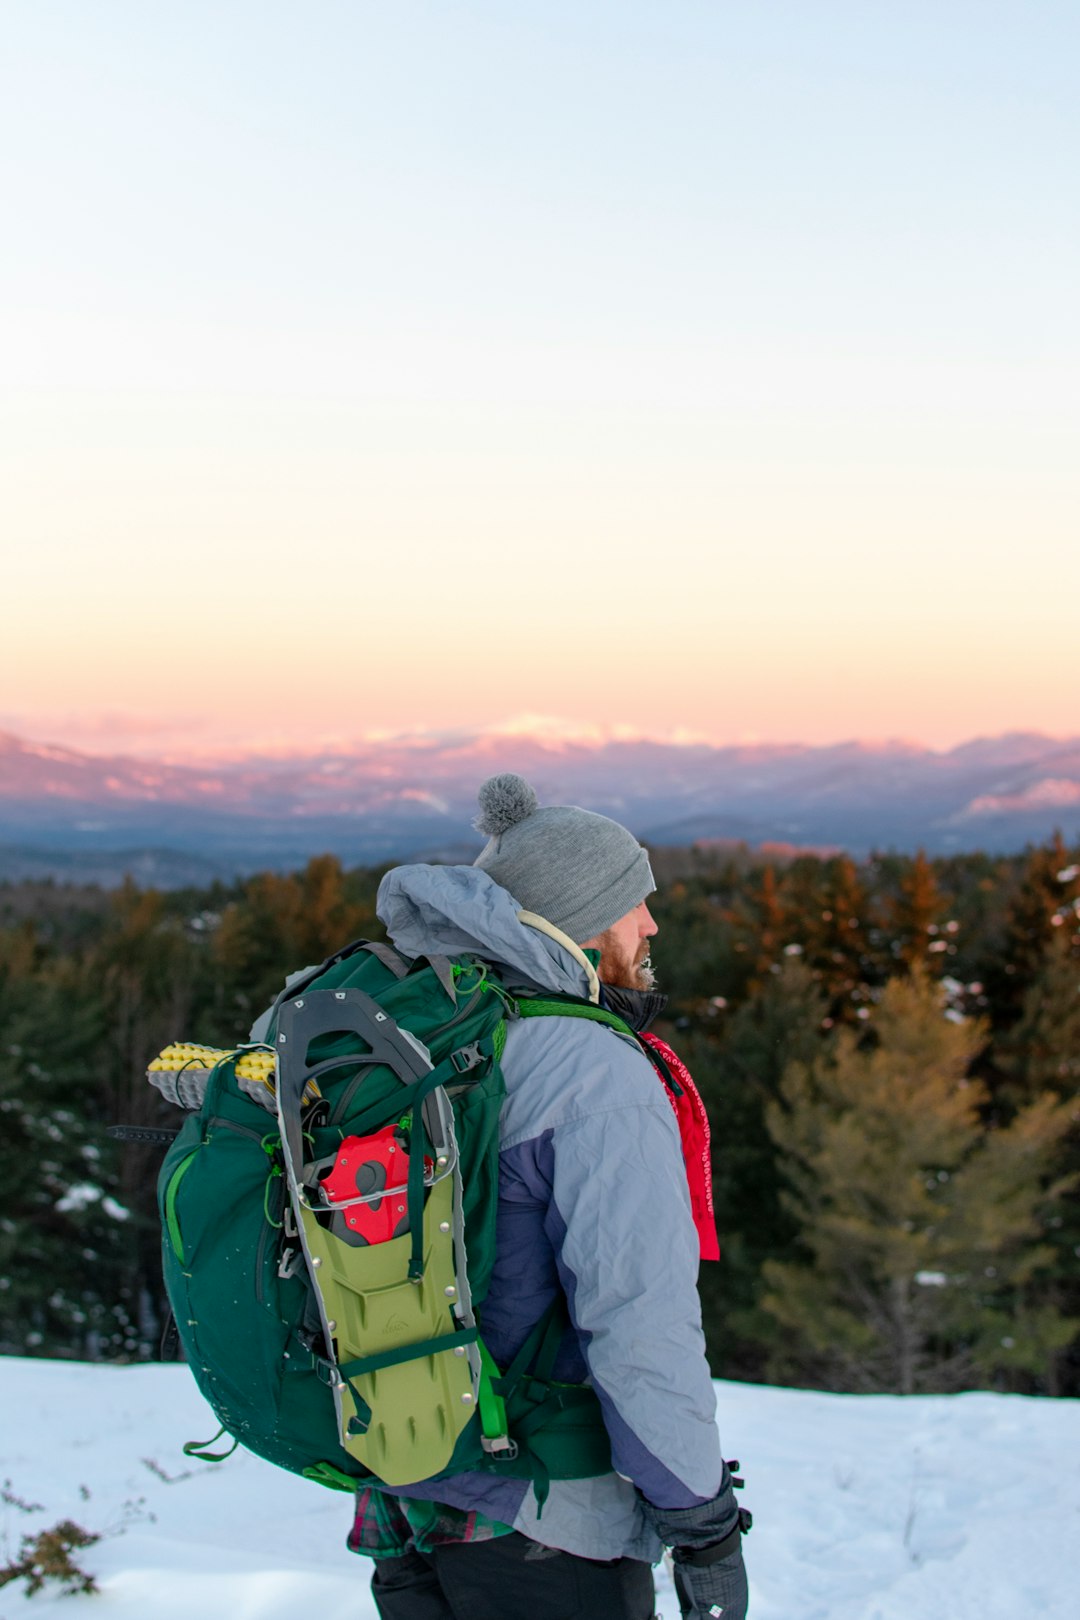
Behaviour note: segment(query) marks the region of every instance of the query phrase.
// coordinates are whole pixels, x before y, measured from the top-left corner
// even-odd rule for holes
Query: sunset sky
[[[909,737],[937,746],[1014,728],[1080,734],[1080,100],[1076,93],[1080,11],[1074,4],[906,0],[896,7],[818,0],[552,0],[530,6],[443,0],[212,0],[41,0],[5,9],[0,91],[4,249],[0,259],[1,728],[78,747],[185,755],[235,747],[307,746],[411,729],[464,729],[550,715],[572,725],[729,741]]]

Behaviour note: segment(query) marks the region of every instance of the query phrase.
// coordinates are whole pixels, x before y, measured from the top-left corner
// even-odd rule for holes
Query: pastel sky
[[[5,9],[0,94],[4,250],[0,255],[0,727],[81,747],[183,752],[482,726],[529,714],[653,734],[810,741],[907,736],[938,746],[1013,728],[1080,733],[1080,198],[1080,9],[1068,2],[797,0],[392,0],[94,0],[38,0]]]

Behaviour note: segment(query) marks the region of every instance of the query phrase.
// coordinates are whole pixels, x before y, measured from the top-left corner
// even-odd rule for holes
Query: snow
[[[103,1189],[91,1183],[80,1183],[70,1187],[55,1204],[56,1210],[61,1213],[78,1212],[99,1201],[104,1212],[114,1219],[120,1221],[125,1221],[130,1218],[130,1212],[110,1196],[104,1195]]]
[[[80,1211],[103,1197],[103,1190],[95,1185],[87,1183],[71,1186],[55,1206],[58,1212],[67,1213]]]
[[[725,1455],[740,1458],[755,1525],[746,1545],[754,1620],[1074,1620],[1080,1576],[1080,1403],[983,1394],[916,1397],[843,1396],[722,1382],[716,1387]],[[367,1585],[371,1564],[345,1551],[350,1501],[238,1452],[218,1466],[188,1461],[180,1451],[184,1440],[209,1438],[218,1427],[184,1366],[110,1366],[0,1358],[0,1474],[7,1495],[38,1506],[29,1514],[8,1500],[0,1506],[3,1561],[17,1553],[21,1538],[69,1517],[104,1538],[75,1558],[100,1584],[98,1596],[67,1596],[48,1587],[29,1601],[20,1582],[0,1590],[0,1620],[55,1613],[73,1620],[189,1620],[192,1614],[240,1620],[292,1620],[300,1612],[334,1620],[376,1620]],[[659,1570],[657,1608],[666,1620],[677,1620],[678,1610],[667,1574]]]

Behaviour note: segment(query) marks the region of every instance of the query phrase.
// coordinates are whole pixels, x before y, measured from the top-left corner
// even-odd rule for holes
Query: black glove
[[[675,1583],[684,1620],[717,1620],[721,1615],[726,1620],[745,1620],[748,1601],[748,1587],[741,1546],[743,1527],[741,1520],[724,1541],[709,1547],[694,1549],[675,1547],[673,1551]]]
[[[748,1598],[747,1580],[741,1551],[741,1538],[751,1527],[752,1515],[736,1504],[732,1490],[743,1482],[733,1478],[725,1462],[720,1492],[712,1501],[690,1509],[659,1509],[643,1498],[644,1512],[662,1541],[673,1549],[676,1588],[685,1620],[746,1620]]]

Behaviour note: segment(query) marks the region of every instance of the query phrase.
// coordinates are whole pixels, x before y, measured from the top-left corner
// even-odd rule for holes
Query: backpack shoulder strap
[[[521,1017],[559,1016],[583,1019],[608,1026],[617,1032],[628,1036],[639,1045],[638,1036],[620,1016],[609,1010],[582,999],[554,994],[545,996],[527,997],[515,995],[517,1010]]]

